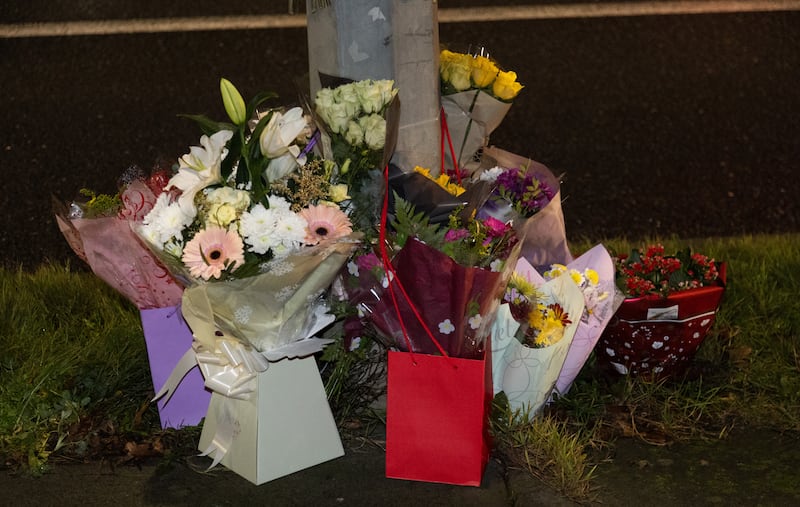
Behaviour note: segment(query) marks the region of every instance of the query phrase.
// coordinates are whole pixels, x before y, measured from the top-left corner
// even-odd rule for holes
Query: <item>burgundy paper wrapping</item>
[[[461,358],[481,358],[507,279],[516,260],[516,256],[506,263],[510,268],[500,272],[493,272],[487,269],[461,266],[448,256],[415,239],[410,239],[392,261],[399,279],[422,318],[448,355]],[[360,304],[367,316],[391,346],[404,350],[408,349],[396,312],[387,289],[376,282],[375,286],[360,291],[351,301]],[[431,341],[427,333],[414,315],[407,301],[397,292],[400,312],[413,351],[423,354],[439,354],[438,350]],[[480,326],[474,329],[470,324],[469,303],[477,304],[481,319]],[[438,324],[449,318],[456,330],[447,334],[440,332]]]
[[[192,346],[192,333],[185,321],[178,306],[140,310],[152,378],[155,391],[159,391],[181,358]],[[198,368],[194,367],[184,377],[173,394],[168,400],[160,399],[157,403],[162,428],[177,428],[197,425],[205,417],[212,393],[204,387],[204,380]]]
[[[661,377],[683,373],[700,346],[714,322],[725,289],[726,265],[721,263],[719,270],[719,284],[676,292],[665,298],[655,295],[625,299],[605,329],[595,349],[598,362],[600,366],[624,375],[649,375]]]

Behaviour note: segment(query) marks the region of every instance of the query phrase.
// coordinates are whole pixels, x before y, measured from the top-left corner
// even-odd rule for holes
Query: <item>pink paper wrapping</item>
[[[581,272],[588,268],[594,269],[599,275],[599,290],[607,293],[605,299],[596,303],[595,307],[591,314],[584,314],[580,320],[576,333],[556,384],[556,391],[561,395],[566,394],[593,350],[600,336],[616,310],[614,294],[614,285],[615,267],[611,257],[603,245],[597,245],[567,265],[567,269],[575,269]]]
[[[71,247],[80,258],[87,262],[94,273],[141,309],[157,308],[177,305],[181,301],[183,287],[177,283],[164,266],[138,238],[131,228],[131,224],[142,220],[152,207],[157,198],[145,182],[137,180],[128,184],[121,195],[123,206],[117,216],[90,218],[76,218],[64,211],[57,210],[56,217],[59,228]]]
[[[191,347],[193,338],[192,333],[185,321],[178,306],[144,309],[140,310],[153,384],[156,391],[160,390],[167,380],[178,362]],[[157,403],[162,428],[177,428],[197,425],[206,415],[212,393],[204,387],[204,379],[196,365],[183,378],[169,399],[161,398]]]

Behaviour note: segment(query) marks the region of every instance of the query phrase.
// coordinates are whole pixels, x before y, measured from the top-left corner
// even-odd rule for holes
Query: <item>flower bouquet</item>
[[[477,155],[480,149],[488,145],[489,136],[500,124],[510,108],[511,104],[523,87],[517,80],[516,72],[501,70],[495,62],[489,58],[484,48],[480,48],[473,53],[457,53],[445,49],[440,52],[440,69],[441,99],[444,116],[443,128],[446,128],[445,136],[452,141],[452,153],[446,153],[450,158],[450,165],[455,171],[477,167],[479,159]]]
[[[561,395],[566,394],[594,348],[600,336],[613,315],[621,300],[615,297],[615,268],[613,260],[606,249],[601,245],[596,245],[567,265],[554,264],[544,275],[545,280],[552,280],[564,274],[568,275],[580,289],[584,297],[585,308],[579,319],[577,329],[555,387],[555,392]]]
[[[180,312],[179,306],[184,287],[174,279],[163,265],[132,231],[131,225],[141,222],[144,216],[150,211],[168,178],[166,169],[158,169],[148,176],[133,166],[120,178],[120,192],[112,196],[84,190],[86,201],[71,203],[68,207],[58,200],[54,202],[56,219],[60,229],[76,254],[89,265],[94,273],[139,308],[147,348],[152,379],[156,391],[165,385],[170,374],[183,355],[191,349],[192,335]],[[184,369],[185,375],[175,381],[173,386],[174,394],[169,400],[162,399],[157,402],[161,426],[178,428],[198,424],[206,414],[211,393],[204,388],[202,376],[197,369]]]
[[[341,187],[336,187],[345,193],[351,204],[351,218],[362,231],[378,226],[383,169],[391,157],[397,140],[400,103],[393,80],[363,80],[354,82],[328,77],[331,86],[322,88],[315,94],[314,111],[322,134],[321,151],[323,157],[336,162]]]
[[[273,94],[259,94],[246,105],[237,89],[224,78],[220,83],[224,106],[232,123],[215,122],[203,116],[191,116],[205,132],[199,144],[178,160],[178,169],[137,231],[185,286],[181,309],[194,334],[194,354],[208,385],[214,392],[199,447],[212,457],[257,484],[333,458],[343,452],[312,354],[330,342],[313,337],[335,319],[329,312],[324,294],[359,241],[347,213],[347,202],[338,185],[345,184],[344,175],[335,163],[313,155],[314,140],[310,117],[299,108],[258,110]],[[303,403],[317,413],[312,417],[298,407],[295,396],[303,396]]]
[[[390,350],[388,360],[386,473],[388,477],[479,486],[487,462],[489,449],[488,414],[491,397],[491,367],[489,332],[507,280],[519,250],[512,228],[495,220],[462,220],[456,212],[447,224],[431,224],[427,216],[400,198],[396,198],[393,234],[382,228],[378,249],[352,261],[344,285],[352,302]],[[384,201],[384,217],[388,210],[388,189]]]
[[[672,255],[666,255],[663,245],[653,244],[642,250],[634,249],[630,254],[615,257],[617,285],[626,296],[602,334],[597,347],[598,364],[621,375],[650,375],[658,377],[680,374],[686,368],[713,324],[724,292],[726,277],[726,265],[704,255],[692,252],[687,248]]]
[[[544,271],[552,264],[567,264],[573,260],[566,237],[565,224],[561,203],[560,182],[547,167],[542,164],[494,147],[488,147],[484,151],[483,169],[473,174],[473,179],[492,183],[494,190],[479,211],[479,216],[491,216],[499,220],[512,223],[523,243],[521,256],[526,259],[537,269]]]
[[[532,418],[540,411],[552,394],[578,327],[578,316],[584,312],[584,295],[568,274],[563,273],[546,282],[538,272],[524,259],[519,259],[504,296],[504,300],[492,329],[492,358],[494,393],[504,392],[512,409],[522,411]]]

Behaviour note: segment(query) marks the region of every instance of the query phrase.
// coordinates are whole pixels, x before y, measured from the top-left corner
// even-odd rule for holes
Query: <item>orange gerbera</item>
[[[189,269],[192,276],[206,280],[213,278],[220,278],[222,272],[229,268],[234,271],[244,263],[244,248],[243,241],[236,232],[217,227],[210,227],[198,232],[183,250],[182,261]]]
[[[305,242],[310,245],[315,245],[324,240],[328,240],[340,238],[348,235],[352,233],[352,224],[347,215],[335,206],[323,205],[312,205],[300,211],[299,215],[306,220],[307,225]]]

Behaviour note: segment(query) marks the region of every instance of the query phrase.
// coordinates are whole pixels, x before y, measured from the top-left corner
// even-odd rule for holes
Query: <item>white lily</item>
[[[210,136],[203,135],[200,140],[201,146],[194,146],[190,148],[190,152],[184,155],[178,160],[179,166],[178,174],[173,175],[165,189],[178,188],[182,193],[178,200],[180,206],[184,213],[193,216],[197,213],[194,203],[194,198],[196,193],[209,185],[221,182],[221,162],[227,152],[225,145],[233,135],[232,131],[222,130]]]
[[[261,151],[263,155],[269,158],[277,158],[291,151],[295,156],[299,155],[299,149],[295,143],[298,136],[306,130],[307,122],[301,107],[295,107],[284,113],[274,112],[267,125],[262,132],[259,139]]]

